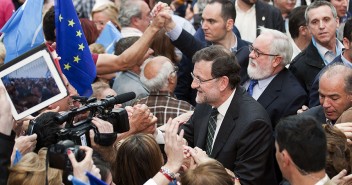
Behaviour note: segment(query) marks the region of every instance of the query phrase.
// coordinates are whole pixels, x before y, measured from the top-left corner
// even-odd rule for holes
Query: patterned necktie
[[[211,154],[212,150],[212,146],[215,132],[216,128],[217,116],[219,113],[217,109],[215,108],[213,108],[208,122],[208,130],[206,142],[206,152],[209,156]]]
[[[250,80],[250,83],[248,87],[247,91],[251,97],[253,94],[253,90],[254,86],[258,84],[258,80]]]

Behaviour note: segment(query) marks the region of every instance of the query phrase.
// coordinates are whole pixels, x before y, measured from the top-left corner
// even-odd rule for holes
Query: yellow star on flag
[[[80,45],[79,43],[79,48],[78,49],[82,51],[83,51],[84,47],[83,43],[81,43]]]
[[[75,23],[74,23],[73,19],[67,21],[70,23],[67,25],[73,27]]]
[[[76,32],[76,36],[81,38],[82,34],[83,33],[79,30],[77,31]]]
[[[69,70],[71,67],[69,63],[65,64],[64,65],[64,69]]]
[[[61,14],[59,16],[59,21],[61,22],[63,18]]]
[[[78,62],[81,60],[78,55],[76,56],[74,56],[74,62],[80,63]]]

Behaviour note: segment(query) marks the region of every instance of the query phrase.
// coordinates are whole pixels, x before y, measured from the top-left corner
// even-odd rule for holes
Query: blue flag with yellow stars
[[[75,87],[78,92],[80,96],[85,96],[89,97],[92,93],[91,83],[93,82],[96,76],[96,67],[91,54],[84,34],[81,26],[75,9],[73,5],[72,0],[55,0],[55,15],[57,52],[60,58],[61,56],[60,64],[62,72],[65,74],[71,84]]]

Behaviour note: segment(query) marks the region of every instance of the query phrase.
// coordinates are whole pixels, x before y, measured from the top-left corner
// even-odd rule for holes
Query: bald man
[[[176,99],[173,93],[177,83],[177,77],[176,73],[178,69],[169,59],[163,56],[158,56],[153,58],[146,61],[144,66],[142,66],[142,70],[140,75],[140,79],[143,84],[150,90],[150,95],[142,99],[140,99],[138,103],[142,103],[147,105],[150,109],[153,114],[158,118],[157,124],[160,126],[164,125],[170,117],[174,118],[185,112],[193,110],[193,106],[190,104],[188,102]]]

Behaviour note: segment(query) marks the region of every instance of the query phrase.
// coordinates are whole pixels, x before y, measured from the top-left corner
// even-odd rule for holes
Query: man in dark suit
[[[307,7],[305,16],[308,28],[312,35],[312,40],[308,47],[304,50],[298,55],[294,58],[289,68],[303,86],[308,93],[316,76],[321,70],[324,67],[329,63],[337,56],[342,52],[343,45],[337,40],[336,35],[336,30],[338,26],[338,19],[337,15],[336,10],[332,4],[326,1],[315,1]]]
[[[283,32],[285,31],[284,21],[282,17],[279,9],[260,0],[236,0],[236,11],[238,15],[236,21],[236,26],[239,30],[243,40],[246,40],[252,43],[256,37],[260,34],[258,28],[263,26],[264,27],[277,30]]]
[[[331,181],[325,171],[326,163],[327,141],[324,130],[319,122],[311,116],[299,115],[294,115],[286,118],[280,121],[276,127],[275,132],[275,137],[276,157],[283,175],[292,185],[311,185],[315,184],[326,185],[334,185],[335,183]],[[342,178],[339,180],[343,182]]]
[[[244,89],[239,84],[240,79],[239,74],[240,68],[236,60],[235,55],[221,46],[211,46],[198,51],[193,58],[194,66],[192,88],[197,89],[197,95],[196,100],[198,104],[192,116],[188,122],[180,127],[184,130],[184,137],[188,142],[191,147],[199,147],[207,151],[209,156],[219,161],[227,168],[233,171],[240,180],[242,185],[254,184],[258,185],[265,184],[276,184],[273,159],[273,143],[272,130],[269,118],[265,110],[261,105],[248,95]]]
[[[352,68],[352,49],[351,45],[352,39],[352,19],[348,19],[350,20],[347,20],[344,27],[343,36],[343,44],[345,48],[342,54],[337,57],[328,65],[316,76],[311,88],[309,95],[309,107],[312,107],[320,105],[319,100],[319,95],[318,91],[319,87],[319,79],[321,75],[321,74],[324,70],[326,68],[330,65],[332,65],[336,63],[342,63],[346,65],[347,66]]]
[[[228,0],[213,0],[208,3],[203,11],[202,18],[203,19],[202,28],[205,33],[205,38],[210,44],[221,45],[227,49],[235,53],[239,63],[242,69],[240,74],[245,74],[248,63],[248,56],[249,52],[247,48],[249,43],[236,36],[232,31],[236,17],[236,12],[234,4]],[[184,30],[172,20],[169,15],[169,21],[165,24],[165,28],[172,42],[188,59],[192,59],[195,52],[205,47],[202,42],[193,37],[193,36]],[[179,81],[175,90],[175,93],[177,97],[190,94],[189,89],[192,82],[190,74],[193,70],[193,65],[191,61],[182,59],[180,66],[180,70],[178,73],[178,79]]]
[[[328,65],[323,71],[319,81],[319,97],[320,105],[312,108],[304,112],[303,114],[307,114],[313,116],[317,119],[324,123],[334,124],[344,111],[352,107],[352,69],[346,66],[342,63],[336,63],[332,65]],[[340,124],[335,125],[340,127]],[[347,132],[350,133],[350,130]]]
[[[285,67],[290,61],[292,54],[292,45],[291,45],[288,37],[283,33],[273,29],[259,28],[262,32],[255,40],[252,46],[250,46],[249,64],[247,69],[249,77],[244,85],[252,97],[258,101],[267,111],[271,119],[273,129],[280,119],[289,115],[294,115],[300,107],[306,103],[307,99],[307,94],[301,85],[292,73],[287,69]]]

